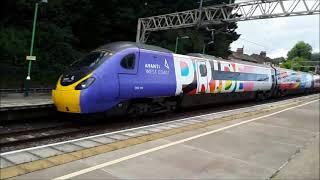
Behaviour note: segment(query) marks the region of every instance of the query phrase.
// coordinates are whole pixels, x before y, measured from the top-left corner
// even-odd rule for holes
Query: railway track
[[[18,134],[16,134],[12,132],[8,133],[4,133],[0,135],[0,146],[3,147],[15,146],[21,144],[33,142],[38,141],[49,138],[56,138],[69,135],[73,133],[81,132],[81,128],[75,128],[69,127],[71,128],[65,127],[61,127],[61,129],[41,128],[33,130],[22,131],[16,132]]]
[[[150,117],[130,118],[125,117],[110,119],[97,119],[93,121],[83,122],[79,123],[75,121],[69,122],[63,122],[59,124],[43,125],[39,127],[24,129],[13,129],[0,133],[0,145],[1,147],[0,152],[5,152],[20,149],[52,143],[99,134],[131,128],[176,120],[177,119],[209,113],[217,112],[225,110],[229,110],[261,104],[280,101],[292,98],[285,98],[268,100],[259,103],[252,101],[237,103],[237,104],[218,106],[211,106],[206,108],[200,107],[189,109],[180,113],[168,113]]]

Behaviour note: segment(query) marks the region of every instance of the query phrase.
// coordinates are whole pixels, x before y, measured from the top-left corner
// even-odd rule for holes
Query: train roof
[[[225,59],[218,57],[214,57],[216,56],[209,55],[198,53],[190,53],[186,55],[191,56],[198,57],[206,59],[219,60],[224,61],[237,63],[250,65],[255,66],[270,68],[272,67],[269,65],[261,64],[245,61],[234,59]]]
[[[167,49],[156,46],[139,43],[132,42],[126,41],[118,41],[120,42],[115,42],[104,45],[96,49],[97,50],[103,50],[115,52],[118,52],[127,48],[136,48],[149,50],[156,51],[160,52],[173,53],[173,52]]]

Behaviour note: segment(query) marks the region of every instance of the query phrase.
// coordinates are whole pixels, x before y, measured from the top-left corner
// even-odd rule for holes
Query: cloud
[[[299,41],[303,41],[310,44],[313,47],[314,51],[319,51],[319,15],[311,15],[309,16],[301,16],[281,18],[268,19],[248,21],[238,22],[238,26],[237,33],[241,34],[240,38],[236,41],[231,44],[231,49],[236,51],[236,48],[244,46],[244,50],[246,54],[256,53],[260,53],[260,51],[266,51],[268,56],[273,57],[277,57],[282,56],[286,57],[287,52]]]
[[[276,49],[278,50],[271,51],[268,55],[268,57],[272,58],[285,57],[287,56],[288,50],[284,49]]]

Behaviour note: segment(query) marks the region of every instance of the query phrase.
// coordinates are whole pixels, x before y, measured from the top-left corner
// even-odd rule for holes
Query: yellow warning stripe
[[[44,169],[59,165],[65,164],[74,161],[104,153],[116,150],[151,141],[159,139],[184,132],[202,128],[207,127],[212,125],[243,118],[251,117],[257,115],[261,116],[261,114],[268,113],[274,110],[278,111],[286,108],[289,106],[303,104],[302,100],[297,102],[292,102],[284,105],[272,106],[269,108],[253,112],[245,112],[216,119],[214,119],[203,122],[196,123],[173,129],[163,131],[142,136],[119,141],[95,147],[85,149],[77,151],[54,156],[39,160],[34,161],[0,169],[0,179],[5,179],[17,176]]]

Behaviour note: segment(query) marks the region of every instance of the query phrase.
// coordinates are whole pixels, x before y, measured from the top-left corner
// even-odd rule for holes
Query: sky
[[[262,51],[266,51],[268,57],[274,58],[281,57],[286,57],[289,50],[299,41],[303,41],[310,44],[313,48],[313,52],[319,52],[319,45],[320,41],[319,34],[320,34],[319,29],[320,24],[319,23],[320,20],[319,15],[309,15],[305,16],[300,16],[280,18],[257,20],[245,21],[237,23],[238,27],[236,30],[237,33],[241,35],[239,39],[231,44],[231,50],[234,51],[240,47],[244,47],[244,53],[249,54],[255,53],[258,54]]]

